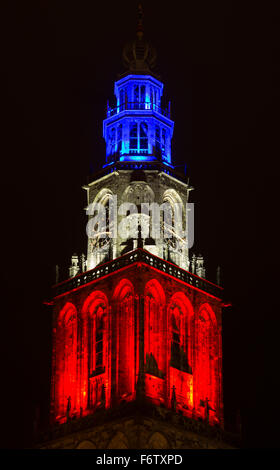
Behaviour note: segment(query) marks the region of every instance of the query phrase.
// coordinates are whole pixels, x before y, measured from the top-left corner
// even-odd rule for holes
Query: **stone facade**
[[[126,214],[119,214],[120,205],[126,203],[133,203],[137,208],[144,203],[156,203],[160,206],[165,203],[170,204],[172,212],[178,203],[182,208],[182,228],[185,229],[187,225],[187,213],[186,206],[189,200],[189,193],[194,188],[162,171],[154,170],[137,171],[127,170],[118,170],[106,175],[84,187],[88,194],[88,208],[93,203],[100,203],[106,206],[116,195],[117,205],[116,209],[118,213],[116,220],[118,227]],[[143,230],[150,228],[150,232],[144,236],[144,248],[162,259],[168,259],[184,269],[189,269],[189,258],[188,241],[186,237],[181,238],[173,227],[175,235],[168,245],[164,237],[164,220],[163,211],[160,213],[160,238],[151,240],[151,214],[143,218]],[[106,244],[106,240],[103,240],[102,250],[96,239],[89,238],[88,245],[87,268],[91,269],[108,259],[116,258],[128,251],[137,248],[137,235],[133,240],[121,238],[119,232],[117,237]],[[137,228],[142,216],[132,218],[131,223]],[[108,233],[113,228],[107,227]]]

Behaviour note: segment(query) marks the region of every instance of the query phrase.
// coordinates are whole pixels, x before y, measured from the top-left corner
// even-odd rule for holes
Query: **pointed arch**
[[[87,227],[88,237],[88,269],[91,269],[105,261],[105,260],[112,259],[113,255],[112,233],[114,232],[114,221],[112,216],[113,204],[113,193],[110,189],[105,187],[98,192],[88,208],[88,212],[89,218]],[[96,213],[98,213],[98,221],[96,224]]]
[[[105,206],[108,200],[112,198],[113,198],[113,192],[108,188],[104,188],[100,190],[95,197],[93,202],[102,204]]]
[[[113,300],[119,299],[123,299],[130,295],[131,292],[134,292],[134,287],[132,283],[128,279],[124,278],[119,282],[114,291],[113,298]]]
[[[128,440],[126,436],[123,432],[119,431],[111,438],[111,439],[106,447],[108,449],[129,449],[129,444]]]
[[[156,279],[152,279],[146,283],[144,294],[144,322],[145,326],[144,341],[145,367],[147,373],[163,378],[166,373],[166,356],[165,352],[166,336],[166,311],[165,306],[166,300],[164,291],[160,283]]]
[[[192,304],[184,292],[178,291],[171,298],[167,309],[168,323],[168,363],[170,364],[169,373],[169,398],[171,399],[173,393],[175,393],[177,406],[185,415],[193,406],[193,327],[193,319],[194,313]]]
[[[114,331],[116,331],[116,340],[115,349],[116,347],[115,370],[116,394],[119,399],[131,400],[134,396],[135,392],[136,360],[135,355],[135,316],[134,301],[135,297],[134,292],[134,285],[126,278],[121,280],[115,289],[113,294],[114,316]]]
[[[219,378],[219,358],[220,340],[216,317],[215,313],[208,303],[205,303],[200,306],[195,319],[196,337],[195,373],[196,407],[199,414],[214,422],[217,418],[216,412],[219,408],[220,381]],[[208,417],[207,412],[208,403],[210,407]]]
[[[177,365],[180,370],[191,373],[193,360],[192,353],[192,345],[193,339],[192,322],[194,313],[192,304],[184,292],[178,291],[172,296],[168,305],[168,321],[170,361],[175,367],[175,363],[179,361]],[[175,357],[176,355],[176,343],[185,355],[186,363],[184,364],[183,358]],[[173,344],[173,355],[172,352],[172,342]]]
[[[163,194],[163,202],[169,202],[173,207],[176,203],[183,204],[180,196],[176,190],[172,188],[168,188]]]
[[[109,407],[110,393],[110,376],[109,345],[108,341],[109,333],[109,305],[107,297],[102,291],[96,290],[89,295],[84,302],[82,309],[82,331],[81,350],[83,351],[81,369],[81,398],[82,408],[94,408],[101,405],[104,401]]]
[[[149,296],[155,299],[161,306],[165,305],[166,298],[165,297],[165,293],[163,288],[159,282],[159,281],[155,279],[150,279],[152,280],[148,281],[145,287],[145,295]]]
[[[205,319],[205,320],[210,321],[211,324],[214,329],[218,328],[217,327],[217,319],[215,314],[212,308],[209,304],[210,303],[204,302],[200,307],[198,312],[198,316],[202,314]]]
[[[57,419],[62,419],[66,417],[67,404],[70,396],[71,408],[70,413],[75,412],[77,404],[77,321],[77,310],[73,303],[67,302],[61,310],[57,319],[56,342],[56,380],[55,401],[56,415]]]
[[[100,305],[104,306],[104,308],[108,307],[108,301],[107,297],[102,291],[96,290],[89,295],[84,302],[82,309],[82,316],[89,315],[87,314],[93,315],[97,306]]]
[[[186,237],[183,233],[186,220],[186,211],[181,197],[177,191],[172,188],[168,188],[163,194],[162,198],[163,218],[162,222],[163,226],[163,246],[164,250],[163,257],[183,267],[185,266],[185,256],[188,256],[187,251]]]

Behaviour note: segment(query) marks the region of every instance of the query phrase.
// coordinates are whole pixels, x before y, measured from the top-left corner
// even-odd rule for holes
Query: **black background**
[[[173,158],[178,165],[186,163],[190,181],[195,188],[192,197],[195,207],[196,229],[194,251],[204,254],[209,279],[215,281],[216,266],[220,265],[227,298],[234,305],[224,312],[224,391],[226,424],[228,429],[234,429],[237,414],[241,411],[244,447],[278,447],[279,369],[279,325],[277,243],[278,210],[275,204],[278,194],[279,120],[279,17],[275,7],[267,3],[199,1],[191,2],[143,1],[145,36],[156,46],[158,53],[158,68],[165,86],[165,97],[171,100],[175,127],[173,141]],[[3,152],[1,158],[2,217],[1,232],[4,237],[1,256],[1,391],[3,395],[1,402],[1,448],[31,446],[33,422],[38,408],[42,425],[47,423],[49,394],[51,343],[51,310],[42,303],[49,297],[57,263],[65,275],[73,252],[86,252],[85,192],[80,187],[86,183],[90,168],[96,168],[104,157],[105,146],[102,137],[102,125],[107,99],[113,97],[113,83],[122,70],[121,53],[124,43],[135,36],[137,1],[106,2],[44,1],[13,2],[4,17],[5,34],[2,44],[2,74],[7,81],[2,89],[4,100]]]

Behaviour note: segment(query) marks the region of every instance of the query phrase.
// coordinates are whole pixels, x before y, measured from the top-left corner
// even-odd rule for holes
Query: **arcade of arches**
[[[183,287],[166,290],[156,278],[149,279],[145,284],[141,295],[137,290],[136,285],[131,279],[121,278],[112,292],[105,292],[101,289],[91,291],[83,300],[82,304],[77,305],[72,301],[66,301],[57,314],[54,335],[53,412],[55,421],[64,422],[70,417],[84,416],[101,407],[109,408],[121,402],[136,400],[137,386],[142,373],[144,394],[154,404],[174,409],[181,414],[194,418],[206,419],[211,424],[222,424],[221,367],[221,332],[211,300],[201,297],[200,302],[193,302]]]

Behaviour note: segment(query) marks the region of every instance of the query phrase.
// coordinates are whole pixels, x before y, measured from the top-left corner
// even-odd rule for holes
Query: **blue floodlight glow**
[[[163,109],[161,105],[161,100],[163,89],[163,85],[160,81],[149,75],[136,75],[130,74],[116,82],[114,87],[116,99],[116,106],[111,108],[108,104],[107,111],[107,116],[103,123],[103,134],[106,144],[106,166],[117,161],[160,161],[172,167],[171,160],[171,141],[173,133],[174,123],[170,118],[170,109]]]
[[[136,155],[130,156],[126,155],[128,156],[122,156],[120,157],[120,161],[136,161],[134,162],[141,161],[154,161],[156,160],[155,157],[150,156]]]

